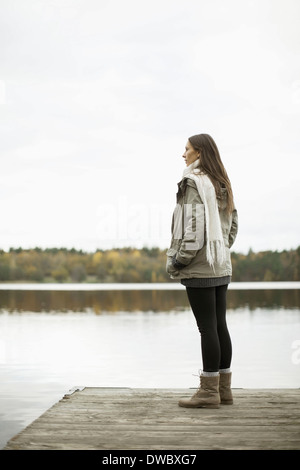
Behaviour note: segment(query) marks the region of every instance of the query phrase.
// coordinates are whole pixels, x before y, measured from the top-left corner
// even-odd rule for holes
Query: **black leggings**
[[[232,347],[231,340],[226,321],[226,305],[227,285],[205,288],[186,287],[188,297],[201,337],[201,347],[203,367],[203,372],[216,372],[220,369],[230,368],[232,355]]]

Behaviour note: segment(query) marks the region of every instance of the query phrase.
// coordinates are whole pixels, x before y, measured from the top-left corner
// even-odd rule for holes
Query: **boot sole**
[[[225,401],[221,401],[221,404],[224,405],[233,405],[233,400],[229,400]]]
[[[183,404],[179,403],[177,404],[181,407],[190,408],[203,408],[216,409],[220,408],[220,406],[219,404],[213,405],[197,405]]]

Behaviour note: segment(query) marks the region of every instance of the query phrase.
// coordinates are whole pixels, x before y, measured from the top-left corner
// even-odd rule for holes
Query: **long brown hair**
[[[211,136],[207,134],[199,134],[193,136],[188,139],[194,149],[200,152],[200,162],[199,167],[200,171],[208,175],[212,182],[215,188],[217,198],[220,198],[221,194],[221,189],[225,187],[227,190],[227,212],[230,213],[234,210],[234,205],[232,189],[230,181],[221,159],[219,151],[215,142]]]

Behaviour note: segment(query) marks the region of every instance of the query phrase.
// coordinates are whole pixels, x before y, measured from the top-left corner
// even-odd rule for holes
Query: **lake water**
[[[13,436],[50,407],[72,388],[83,386],[110,387],[171,388],[198,387],[198,372],[201,368],[200,339],[183,285],[171,284],[130,285],[44,284],[0,285],[0,449]],[[300,283],[232,283],[228,292],[228,322],[233,344],[233,388],[300,388]]]

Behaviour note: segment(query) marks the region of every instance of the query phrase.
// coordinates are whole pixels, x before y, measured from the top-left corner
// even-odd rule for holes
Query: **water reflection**
[[[131,290],[109,291],[57,291],[9,290],[0,292],[0,312],[70,312],[93,312],[97,314],[118,312],[123,311],[130,312],[139,311],[166,312],[190,308],[185,290]],[[252,310],[257,308],[272,309],[300,309],[300,290],[267,290],[228,290],[228,309],[246,308]]]

